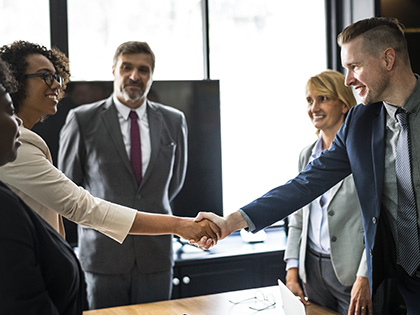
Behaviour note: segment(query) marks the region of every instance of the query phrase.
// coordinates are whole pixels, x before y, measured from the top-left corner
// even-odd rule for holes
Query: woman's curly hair
[[[26,58],[28,55],[35,54],[41,54],[51,61],[56,71],[63,79],[63,85],[59,95],[60,99],[64,95],[64,91],[69,80],[70,74],[68,57],[57,48],[47,49],[46,47],[26,41],[16,41],[11,44],[0,47],[0,57],[9,64],[13,74],[18,83],[18,89],[15,93],[10,93],[14,104],[16,113],[18,113],[20,104],[26,97],[26,85],[27,79],[25,76],[28,65]]]
[[[11,93],[15,93],[18,89],[18,84],[14,77],[10,68],[8,64],[1,59],[0,60],[0,84],[3,85],[6,90],[9,94]]]

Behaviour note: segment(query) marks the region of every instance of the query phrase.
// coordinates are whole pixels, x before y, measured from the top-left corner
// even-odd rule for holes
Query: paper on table
[[[306,313],[305,308],[302,302],[285,286],[281,280],[278,280],[283,307],[284,313],[286,315],[305,315]]]

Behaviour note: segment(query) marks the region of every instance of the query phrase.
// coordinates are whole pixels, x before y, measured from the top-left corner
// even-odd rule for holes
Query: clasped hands
[[[234,213],[226,217],[222,217],[210,212],[200,212],[193,221],[194,228],[192,230],[190,234],[187,238],[183,236],[183,238],[189,241],[189,243],[206,250],[217,244],[218,240],[222,240],[233,232],[247,226],[245,221],[239,212]]]

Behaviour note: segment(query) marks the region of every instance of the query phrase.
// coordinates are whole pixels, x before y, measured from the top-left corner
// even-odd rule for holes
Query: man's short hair
[[[129,41],[121,44],[117,49],[114,55],[113,61],[113,65],[115,66],[117,62],[120,55],[127,54],[142,53],[150,55],[152,60],[152,72],[154,71],[155,65],[155,56],[149,45],[145,42],[133,41]]]
[[[377,56],[389,47],[394,49],[399,56],[404,62],[409,64],[409,60],[407,44],[404,32],[404,26],[396,18],[388,17],[372,17],[355,22],[345,28],[338,36],[337,41],[340,47],[345,44],[361,36],[364,38],[364,46],[367,52],[375,56]]]

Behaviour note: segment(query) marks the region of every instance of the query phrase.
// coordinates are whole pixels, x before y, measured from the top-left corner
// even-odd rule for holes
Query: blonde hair
[[[325,96],[331,99],[339,100],[350,110],[351,107],[355,106],[357,102],[355,98],[351,87],[345,85],[345,78],[343,74],[337,71],[333,70],[326,70],[314,76],[309,79],[306,85],[306,91],[310,91],[316,94]],[[319,129],[316,133],[319,134]]]

